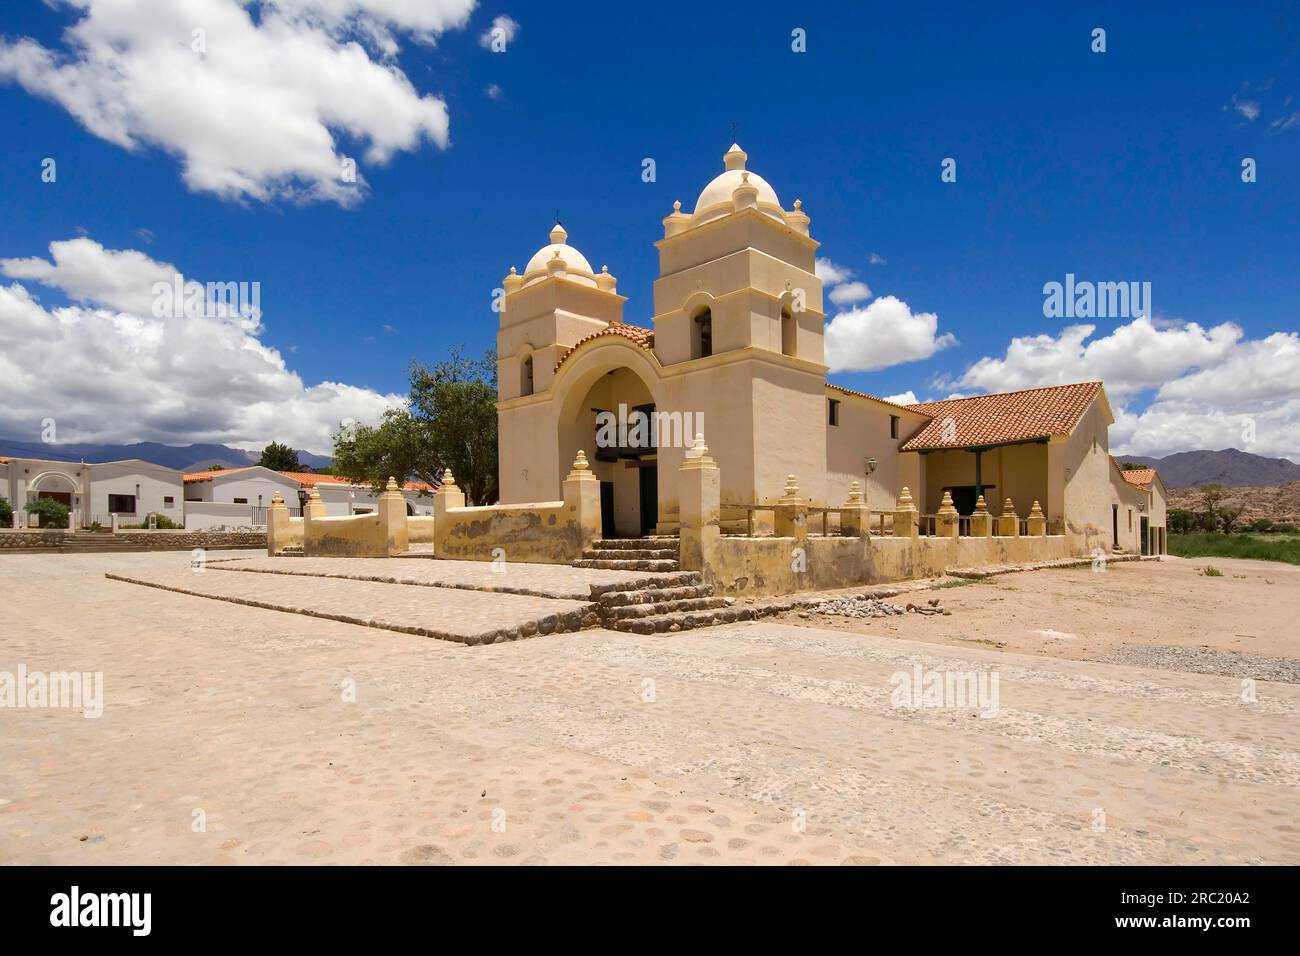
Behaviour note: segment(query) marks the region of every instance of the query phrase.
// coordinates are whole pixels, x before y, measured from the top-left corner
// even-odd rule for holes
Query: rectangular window
[[[828,421],[830,426],[839,426],[839,416],[840,400],[828,399]]]
[[[169,508],[173,507],[175,502],[174,496],[164,496],[164,505]]]
[[[134,495],[111,494],[108,497],[108,508],[111,513],[126,514],[136,514],[136,499]]]
[[[891,415],[890,418],[890,435],[891,439],[897,439],[899,436],[899,426],[900,420],[899,416]]]
[[[248,498],[234,498],[232,503],[239,504],[248,504]]]

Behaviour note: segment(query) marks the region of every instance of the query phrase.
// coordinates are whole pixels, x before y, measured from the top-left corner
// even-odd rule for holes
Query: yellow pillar
[[[936,536],[954,538],[959,536],[959,514],[956,509],[950,491],[945,491],[936,515]]]
[[[919,533],[918,522],[918,513],[908,487],[904,486],[898,498],[893,519],[893,533],[895,537],[917,537]]]

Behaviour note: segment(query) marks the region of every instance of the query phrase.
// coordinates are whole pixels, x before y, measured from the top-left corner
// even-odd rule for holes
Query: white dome
[[[572,246],[567,244],[567,232],[557,223],[550,233],[551,242],[537,251],[527,263],[524,272],[525,278],[532,278],[536,273],[540,278],[548,273],[548,263],[558,254],[571,277],[589,280],[594,285],[592,266],[582,253]]]
[[[746,178],[745,163],[748,157],[738,145],[733,144],[724,156],[725,171],[713,179],[703,190],[696,201],[694,212],[697,216],[713,207],[723,205],[730,209],[733,202],[733,192],[744,181],[758,190],[757,201],[764,212],[784,221],[778,196],[768,182],[755,173],[749,171]]]

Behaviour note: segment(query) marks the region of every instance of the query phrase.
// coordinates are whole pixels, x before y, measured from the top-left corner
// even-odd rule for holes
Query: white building
[[[23,508],[28,501],[39,498],[52,499],[68,506],[72,523],[83,528],[96,521],[107,528],[115,515],[122,524],[142,522],[148,514],[162,515],[180,524],[184,519],[182,474],[177,470],[137,459],[94,464],[30,458],[0,458],[0,496],[8,500],[20,522],[27,518]]]
[[[345,479],[323,474],[294,472],[278,472],[259,466],[184,474],[184,482],[187,517],[187,527],[198,527],[198,516],[212,514],[218,518],[225,507],[253,510],[259,525],[265,522],[264,511],[275,493],[279,493],[293,514],[300,514],[302,505],[313,488],[318,490],[330,516],[340,516],[371,513],[377,509],[378,501],[369,486],[352,484]],[[407,482],[403,489],[408,515],[432,515],[432,488],[420,482]],[[211,521],[202,526],[210,526],[221,522]]]

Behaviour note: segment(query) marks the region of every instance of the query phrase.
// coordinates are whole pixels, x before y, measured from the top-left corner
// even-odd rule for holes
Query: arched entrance
[[[50,471],[36,476],[27,487],[28,499],[49,499],[59,502],[69,509],[69,521],[72,521],[72,513],[80,504],[80,492],[75,478],[62,472]]]
[[[558,423],[559,460],[567,467],[581,448],[586,454],[591,467],[601,483],[602,537],[635,537],[652,533],[659,519],[657,453],[652,436],[656,396],[641,372],[621,363],[610,367],[594,363],[573,381],[561,407]]]

